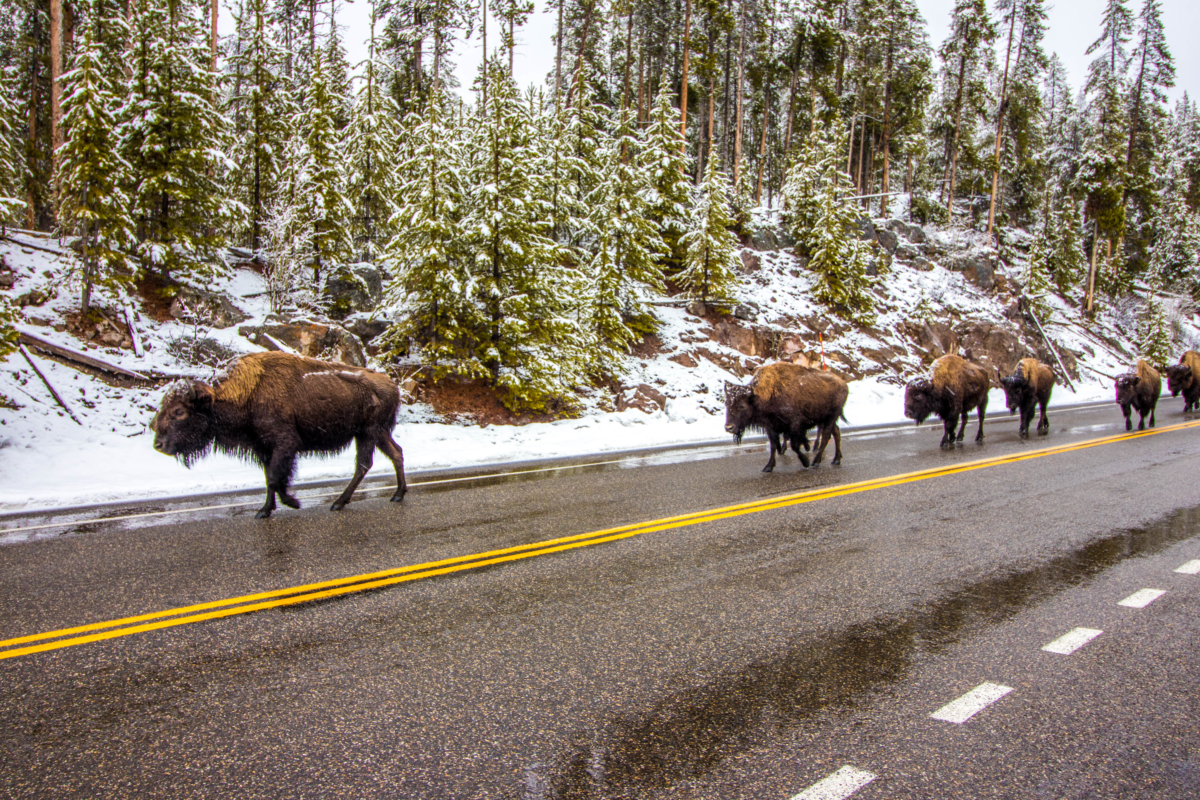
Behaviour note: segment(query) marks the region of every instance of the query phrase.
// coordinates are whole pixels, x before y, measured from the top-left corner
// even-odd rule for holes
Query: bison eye
[[[176,409],[173,413],[173,417],[176,419],[182,419],[187,416],[186,410],[182,409]]]

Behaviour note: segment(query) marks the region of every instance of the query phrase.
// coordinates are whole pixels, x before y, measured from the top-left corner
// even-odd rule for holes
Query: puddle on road
[[[830,710],[849,708],[909,676],[924,657],[971,638],[1066,589],[1086,582],[1127,559],[1151,555],[1195,536],[1200,520],[1199,507],[1179,510],[1146,527],[1120,531],[1030,569],[995,576],[961,588],[901,618],[884,618],[850,628],[831,638],[798,640],[785,652],[752,663],[739,672],[673,695],[642,712],[611,718],[599,730],[582,735],[579,746],[552,765],[539,765],[544,771],[538,796],[563,800],[631,799],[705,774],[729,759]]]

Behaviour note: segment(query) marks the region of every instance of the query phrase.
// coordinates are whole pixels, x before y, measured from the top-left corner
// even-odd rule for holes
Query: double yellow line
[[[1045,457],[1200,426],[1200,420],[1146,431],[1099,438],[1020,453],[834,486],[550,540],[436,561],[203,603],[0,641],[0,660],[178,626],[323,600],[463,571],[617,541],[652,532],[674,529],[946,476]]]

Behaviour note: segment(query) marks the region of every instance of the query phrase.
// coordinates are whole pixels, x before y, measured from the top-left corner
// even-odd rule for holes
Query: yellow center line
[[[1040,449],[816,489],[522,545],[363,574],[246,595],[9,639],[0,641],[0,660],[167,628],[348,595],[423,579],[622,540],[635,536],[788,507],[992,467],[1006,465],[1200,426],[1200,420],[1176,425]]]

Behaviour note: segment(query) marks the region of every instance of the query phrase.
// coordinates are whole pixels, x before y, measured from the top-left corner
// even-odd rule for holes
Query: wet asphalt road
[[[326,599],[7,658],[0,649],[0,797],[483,798],[790,798],[847,765],[874,776],[857,798],[1196,798],[1200,786],[1200,576],[1174,571],[1200,555],[1199,426],[888,486],[870,485],[819,499],[441,575]],[[0,533],[0,639],[10,638],[517,546],[721,507],[1123,434],[1116,407],[1052,412],[1051,435],[1021,442],[1014,417],[994,416],[985,442],[939,451],[940,430],[929,426],[846,437],[844,465],[805,472],[791,455],[767,476],[761,446],[729,447],[608,465],[418,486],[400,507],[372,498],[331,515],[323,504],[256,522],[249,507],[36,530],[36,538]],[[929,717],[944,705],[988,681],[1012,690],[961,725]],[[1044,652],[1042,646],[1079,626],[1104,632],[1070,655]],[[1169,397],[1160,406],[1159,429],[1193,420]],[[1166,592],[1141,609],[1117,604],[1144,587]]]

